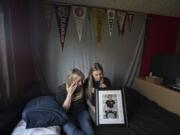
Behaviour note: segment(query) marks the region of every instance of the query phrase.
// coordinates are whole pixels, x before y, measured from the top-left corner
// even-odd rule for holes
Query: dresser
[[[132,87],[138,91],[144,96],[148,98],[149,100],[153,101],[159,105],[160,106],[167,110],[176,114],[180,116],[180,90],[179,92],[169,88],[162,85],[149,80],[147,80],[144,78],[143,78],[137,77],[139,78],[135,78],[134,82]]]

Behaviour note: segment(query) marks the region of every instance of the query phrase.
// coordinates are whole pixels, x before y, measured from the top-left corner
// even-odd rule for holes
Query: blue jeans
[[[93,129],[91,125],[91,121],[89,115],[90,114],[86,111],[84,111],[76,115],[72,118],[72,121],[70,121],[63,125],[63,129],[66,134],[67,135],[95,135]]]

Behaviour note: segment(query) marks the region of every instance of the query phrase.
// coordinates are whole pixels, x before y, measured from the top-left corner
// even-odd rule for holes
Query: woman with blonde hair
[[[84,92],[83,82],[84,78],[84,75],[79,69],[75,68],[71,70],[71,71],[67,77],[67,82],[58,87],[58,89],[56,93],[56,99],[58,103],[62,106],[64,110],[67,114],[69,118],[69,121],[65,124],[64,124],[62,128],[64,132],[68,135],[94,135],[94,132],[91,126],[89,115],[86,108],[85,104],[85,100],[83,92]]]
[[[88,78],[86,79],[84,85],[86,94],[86,98],[87,104],[89,108],[91,116],[92,116],[93,120],[95,120],[95,89],[102,88],[104,88],[111,87],[111,83],[109,79],[105,77],[103,71],[103,67],[98,63],[94,63],[91,67],[90,69]]]

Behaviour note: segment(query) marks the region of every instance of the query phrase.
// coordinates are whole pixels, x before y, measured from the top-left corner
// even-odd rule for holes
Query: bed
[[[128,118],[128,127],[114,126],[103,126],[95,127],[96,135],[112,135],[110,134],[117,135],[180,135],[180,120],[179,116],[166,110],[162,108],[154,102],[153,102],[149,100],[145,97],[138,93],[138,91],[131,88],[125,88],[126,99]],[[60,127],[55,126],[51,127],[43,128],[35,128],[25,129],[26,122],[25,124],[25,122],[21,120],[17,125],[12,134],[13,135],[31,135],[35,134],[36,135],[49,134],[56,135],[60,135]]]
[[[12,135],[60,135],[60,127],[58,126],[52,126],[44,128],[34,128],[26,129],[26,122],[24,120],[20,120],[16,127],[14,129],[12,133]]]

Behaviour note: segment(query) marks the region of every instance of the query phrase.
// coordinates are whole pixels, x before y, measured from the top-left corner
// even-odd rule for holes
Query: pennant
[[[128,13],[128,23],[130,31],[131,31],[133,23],[134,15],[134,13]]]
[[[63,51],[65,39],[67,28],[69,18],[70,14],[70,8],[71,7],[67,6],[62,5],[64,6],[57,5],[55,9],[56,9],[57,22],[60,35],[60,40],[62,49]]]
[[[124,34],[125,24],[127,13],[123,11],[117,11],[117,19],[118,27],[119,35],[121,32],[122,36]]]
[[[95,34],[96,34],[96,40],[97,46],[100,46],[102,38],[103,23],[105,19],[105,14],[106,14],[104,9],[91,8],[93,9],[91,10],[92,12],[93,21]]]
[[[44,16],[47,26],[48,31],[49,33],[51,29],[51,25],[53,13],[53,6],[50,4],[44,4],[43,7],[43,12]]]
[[[74,6],[72,7],[73,13],[73,15],[75,19],[75,21],[77,32],[79,39],[80,41],[81,39],[83,30],[83,26],[86,14],[87,7],[86,9],[86,7]]]
[[[115,10],[109,9],[107,11],[107,15],[108,21],[109,31],[110,37],[111,37],[113,29],[114,22],[115,16]]]

